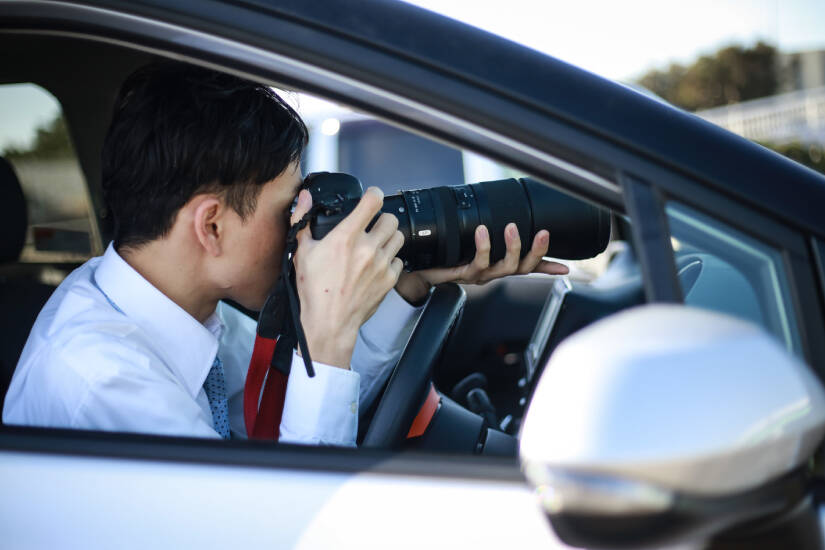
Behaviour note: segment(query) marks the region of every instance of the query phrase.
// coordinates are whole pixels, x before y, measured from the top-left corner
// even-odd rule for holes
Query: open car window
[[[474,430],[492,428],[515,438],[532,389],[526,373],[523,354],[555,278],[537,275],[498,281],[486,287],[465,286],[468,296],[466,321],[458,323],[431,377],[444,399],[475,415]],[[468,150],[464,150],[363,112],[290,89],[275,88],[306,121],[311,139],[302,159],[302,172],[348,172],[359,178],[364,187],[379,186],[388,197],[403,191],[525,177],[530,175]],[[39,138],[59,143],[57,148],[47,149],[35,143],[5,150],[18,173],[30,210],[40,208],[38,200],[50,206],[34,217],[27,250],[18,263],[34,257],[45,267],[65,267],[51,282],[55,286],[78,264],[99,253],[105,244],[96,231],[99,222],[90,204],[101,204],[96,164],[79,165],[70,136],[79,140],[90,158],[99,158],[105,126],[90,131],[75,118],[63,119],[59,106],[62,99],[31,86],[49,99],[50,111],[42,116]],[[597,277],[606,267],[605,255],[594,260],[570,261],[572,279],[585,284]],[[19,357],[26,335],[4,343],[11,358]],[[123,76],[106,75],[111,100],[127,70]],[[474,453],[478,436],[470,433],[462,452]],[[467,396],[486,392],[488,407],[481,407]],[[418,445],[419,450],[457,452],[453,447]],[[97,115],[105,120],[109,115],[110,105],[102,102]],[[42,304],[29,304],[31,323]],[[133,68],[154,60],[150,55],[140,62],[130,59]],[[464,381],[481,379],[483,384],[460,385]],[[9,379],[16,359],[10,359]],[[488,206],[495,214],[498,203]]]

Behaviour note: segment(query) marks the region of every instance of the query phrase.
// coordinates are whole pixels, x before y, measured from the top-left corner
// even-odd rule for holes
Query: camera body
[[[360,200],[363,194],[362,185],[358,179],[348,174],[342,173],[316,172],[306,176],[302,187],[308,189],[312,197],[313,205],[320,207],[317,213],[310,222],[311,231],[315,239],[320,239],[330,231],[353,210]]]
[[[477,226],[483,223],[488,229],[491,242],[490,262],[495,262],[503,258],[506,252],[503,229],[511,221],[517,225],[522,244],[521,257],[526,255],[536,233],[546,228],[551,234],[549,256],[566,259],[582,259],[594,256],[606,248],[610,233],[610,216],[606,211],[528,178],[511,179],[407,191],[385,197],[382,212],[394,214],[399,220],[399,229],[405,237],[405,244],[397,255],[402,259],[407,270],[413,270],[461,265],[472,260],[475,254],[474,232]],[[341,173],[317,172],[305,177],[304,185],[311,193],[318,214],[309,222],[314,239],[321,239],[355,208],[364,192],[360,181],[352,175]]]

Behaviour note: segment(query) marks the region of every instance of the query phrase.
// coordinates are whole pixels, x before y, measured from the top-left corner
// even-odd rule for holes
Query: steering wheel
[[[429,390],[432,372],[450,333],[457,321],[466,300],[466,292],[456,283],[445,283],[436,286],[410,337],[406,346],[388,381],[363,440],[362,447],[392,449],[401,445]]]

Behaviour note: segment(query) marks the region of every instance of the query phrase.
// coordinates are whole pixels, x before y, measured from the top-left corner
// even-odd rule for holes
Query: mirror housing
[[[813,372],[757,326],[719,313],[679,305],[656,305],[640,306],[603,319],[568,338],[554,351],[537,385],[522,428],[520,446],[521,463],[558,535],[569,544],[606,548],[675,543],[698,536],[708,538],[742,522],[793,508],[805,495],[806,465],[825,433],[825,393]]]

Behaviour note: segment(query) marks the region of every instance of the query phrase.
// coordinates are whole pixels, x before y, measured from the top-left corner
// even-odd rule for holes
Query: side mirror
[[[808,481],[806,465],[825,433],[825,393],[812,371],[756,326],[718,313],[673,305],[645,305],[608,317],[571,336],[552,354],[534,393],[521,432],[520,457],[527,479],[534,485],[556,533],[568,544],[596,548],[634,547],[710,539],[748,521],[789,512],[804,502]]]

